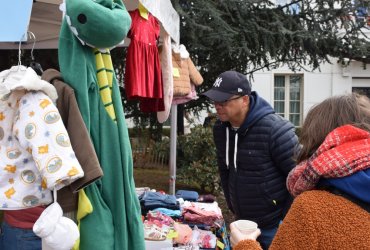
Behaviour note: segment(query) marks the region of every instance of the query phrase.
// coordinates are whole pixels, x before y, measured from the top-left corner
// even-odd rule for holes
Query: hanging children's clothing
[[[126,64],[124,84],[125,89],[128,100],[136,99],[140,100],[140,109],[144,112],[155,112],[164,110],[163,91],[161,69],[157,45],[157,41],[159,37],[160,27],[159,23],[155,17],[148,12],[148,20],[141,16],[139,10],[137,9],[129,12],[132,20],[132,22],[130,30],[127,36],[131,39],[126,58]]]
[[[57,70],[49,69],[42,73],[42,79],[51,83],[56,89],[58,96],[56,103],[56,105],[69,135],[72,147],[81,166],[84,172],[84,177],[77,180],[70,185],[66,186],[58,191],[58,200],[64,212],[77,211],[78,191],[81,189],[102,176],[103,174],[93,146],[79,110],[73,89],[62,81],[61,74]],[[19,210],[8,210],[4,215],[4,220],[9,228],[10,227],[25,230],[31,230],[34,224],[44,210],[46,206],[40,206]],[[21,248],[19,245],[17,248]]]
[[[71,146],[68,134],[64,126],[59,113],[53,102],[57,99],[57,93],[53,86],[39,78],[33,69],[22,66],[15,66],[8,70],[0,72],[0,156],[1,165],[5,167],[0,175],[0,193],[5,194],[0,197],[1,210],[16,210],[48,204],[52,202],[51,189],[59,189],[82,177],[84,173],[77,159]]]
[[[77,102],[74,91],[71,87],[64,82],[60,72],[54,69],[47,69],[42,75],[42,79],[52,84],[56,89],[58,96],[56,103],[56,105],[69,135],[72,146],[84,172],[84,177],[77,180],[70,185],[65,187],[58,191],[58,201],[64,212],[77,211],[78,191],[93,182],[102,177],[103,173],[88,131],[82,118]]]
[[[172,53],[173,77],[174,81],[173,82],[174,91],[173,92],[174,100],[176,96],[177,97],[183,97],[188,95],[192,93],[191,84],[198,86],[202,84],[203,80],[201,75],[193,63],[185,46],[183,45],[178,46],[174,45],[172,49]]]
[[[112,66],[109,51],[103,48],[110,48],[115,46],[124,39],[131,25],[131,18],[122,1],[81,1],[65,0],[65,17],[62,23],[59,39],[58,55],[60,70],[65,82],[74,89],[80,111],[93,143],[95,150],[104,173],[104,177],[84,188],[86,202],[90,202],[93,208],[89,206],[77,216],[80,222],[80,241],[79,246],[80,250],[101,249],[126,249],[145,250],[145,245],[139,204],[135,191],[133,176],[132,155],[127,127],[124,114],[124,110],[115,72]],[[87,22],[83,24],[73,17],[82,12],[87,18]],[[114,109],[114,114],[108,109],[107,104]],[[98,235],[100,240],[91,240]],[[105,98],[110,96],[111,103]],[[95,48],[99,48],[98,52]]]
[[[164,102],[165,110],[157,112],[157,116],[158,122],[163,123],[168,119],[171,107],[172,100],[173,96],[173,85],[172,58],[171,39],[169,35],[164,31],[163,42],[162,46],[160,46],[159,50],[161,66],[163,84],[164,92]]]

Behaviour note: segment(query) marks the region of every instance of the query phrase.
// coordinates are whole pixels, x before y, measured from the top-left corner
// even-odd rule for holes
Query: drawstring
[[[234,152],[234,162],[235,172],[237,169],[236,161],[237,157],[237,147],[238,137],[238,133],[236,133],[235,136]]]
[[[226,127],[226,164],[228,170],[229,168],[229,129],[230,128]]]
[[[226,130],[226,164],[228,170],[229,168],[229,127],[227,127]],[[238,133],[235,133],[235,137],[234,152],[234,156],[233,158],[235,170],[237,169],[236,161],[237,157],[237,149],[238,137]]]
[[[57,201],[57,191],[55,187],[54,186],[53,193],[54,203],[58,202]]]

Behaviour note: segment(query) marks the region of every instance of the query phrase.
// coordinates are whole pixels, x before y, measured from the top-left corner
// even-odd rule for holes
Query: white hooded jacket
[[[75,155],[70,143],[69,137],[54,102],[57,97],[56,89],[49,83],[40,79],[33,69],[22,66],[15,66],[8,70],[0,72],[0,199],[1,210],[17,210],[52,203],[51,190],[61,188],[79,178],[83,177],[84,173]]]

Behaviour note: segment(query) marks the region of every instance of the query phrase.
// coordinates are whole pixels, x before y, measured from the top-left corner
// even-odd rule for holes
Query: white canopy
[[[36,38],[35,49],[54,49],[58,48],[59,33],[62,20],[62,13],[59,9],[59,6],[64,0],[37,0],[33,3],[30,22],[28,30],[34,33]],[[162,30],[166,30],[167,32],[178,45],[179,43],[179,17],[172,5],[170,0],[139,0],[161,23]],[[123,0],[127,10],[137,9],[139,1],[137,0]],[[14,43],[4,42],[0,42],[0,49],[17,49],[19,44],[15,41]],[[30,49],[33,45],[33,40],[31,38],[27,43],[22,45],[22,49]],[[130,41],[125,41],[123,46],[127,46]]]

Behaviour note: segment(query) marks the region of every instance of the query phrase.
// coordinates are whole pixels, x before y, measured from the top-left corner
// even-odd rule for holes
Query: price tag
[[[221,249],[224,249],[224,245],[221,241],[217,240],[217,244],[216,242],[217,246]]]
[[[179,68],[173,68],[173,77],[180,77],[180,75]]]
[[[148,20],[148,11],[139,1],[139,5],[138,7],[141,18],[142,17]]]
[[[167,235],[168,240],[169,239],[176,238],[178,237],[178,232],[174,231],[175,230],[170,230],[168,234]]]

